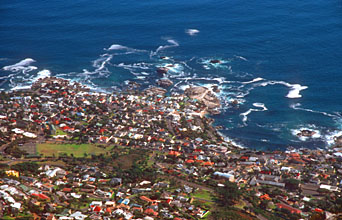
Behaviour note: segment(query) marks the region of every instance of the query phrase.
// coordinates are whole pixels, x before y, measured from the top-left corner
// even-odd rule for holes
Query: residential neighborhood
[[[265,151],[248,149],[237,146],[222,135],[213,125],[213,119],[207,116],[209,107],[200,100],[181,94],[168,94],[164,91],[151,88],[141,91],[132,83],[125,91],[113,93],[94,91],[78,83],[54,77],[48,77],[35,82],[31,89],[5,92],[0,92],[0,152],[0,219],[59,219],[63,220],[100,219],[297,219],[342,219],[342,146],[337,136],[334,146],[329,149],[289,148],[285,151]]]

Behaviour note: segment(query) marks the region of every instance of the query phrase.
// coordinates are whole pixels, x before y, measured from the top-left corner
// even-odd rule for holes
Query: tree
[[[218,187],[216,190],[217,195],[218,193],[218,198],[216,199],[219,205],[224,206],[234,205],[241,197],[242,193],[239,189],[236,183],[233,183],[229,181],[226,181],[224,187]]]
[[[300,181],[295,179],[289,178],[291,179],[285,179],[285,188],[289,189],[294,191],[295,190],[299,189],[299,185]]]
[[[37,163],[33,162],[22,162],[24,163],[19,163],[12,166],[11,165],[11,169],[17,170],[17,171],[21,172],[25,172],[25,171],[35,174],[39,173],[38,172],[39,165]]]
[[[322,220],[326,219],[326,217],[324,213],[314,213],[314,214],[310,216],[309,220]]]

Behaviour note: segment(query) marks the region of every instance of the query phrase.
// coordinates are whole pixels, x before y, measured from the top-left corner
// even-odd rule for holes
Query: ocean
[[[129,80],[141,83],[143,88],[156,84],[156,80],[162,77],[156,71],[157,67],[169,66],[170,70],[165,76],[174,82],[171,92],[181,92],[190,85],[210,86],[218,84],[220,91],[218,95],[222,103],[222,114],[213,116],[216,125],[223,125],[222,134],[239,145],[255,149],[278,149],[283,150],[289,147],[326,148],[332,145],[334,136],[342,135],[342,0],[324,1],[275,1],[271,0],[257,1],[230,1],[196,0],[190,1],[166,0],[137,1],[133,0],[101,1],[77,0],[69,1],[2,0],[0,4],[0,90],[6,90],[22,88],[28,86],[37,78],[51,75],[78,81],[86,84],[95,89],[108,92],[122,88]],[[315,130],[315,135],[305,138],[296,136],[301,129]],[[234,100],[238,101],[238,106],[232,105]],[[215,59],[221,63],[210,63]],[[169,59],[159,59],[162,55]]]

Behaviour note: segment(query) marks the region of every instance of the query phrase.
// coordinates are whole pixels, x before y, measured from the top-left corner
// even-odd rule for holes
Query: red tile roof
[[[277,207],[281,209],[285,209],[291,212],[292,213],[300,214],[302,211],[298,209],[292,207],[288,205],[281,203],[277,203]]]

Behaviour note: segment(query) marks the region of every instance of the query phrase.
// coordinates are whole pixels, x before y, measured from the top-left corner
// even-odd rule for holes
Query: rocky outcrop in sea
[[[221,104],[219,98],[209,89],[208,88],[199,86],[200,87],[191,87],[186,89],[184,94],[193,99],[196,99],[202,102],[206,105],[207,109],[208,112],[212,114],[218,114],[220,113],[219,109],[221,106]]]

